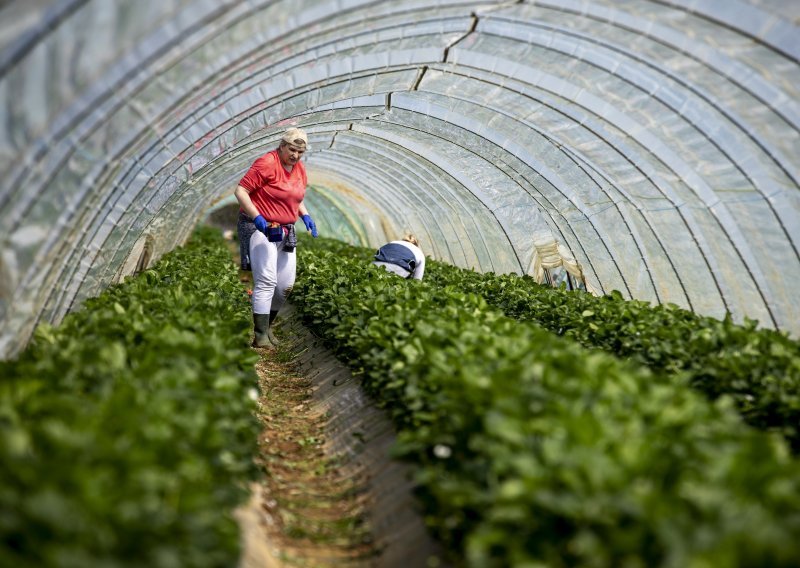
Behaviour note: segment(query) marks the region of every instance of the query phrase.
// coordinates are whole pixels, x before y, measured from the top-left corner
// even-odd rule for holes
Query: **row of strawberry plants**
[[[247,495],[247,481],[256,477],[254,463],[258,426],[254,416],[255,356],[248,346],[249,306],[227,249],[215,231],[199,229],[188,245],[165,256],[154,267],[90,300],[57,327],[39,326],[33,344],[17,359],[0,365],[0,565],[17,567],[234,566],[238,560],[239,538],[232,511]]]
[[[397,453],[418,463],[417,476],[429,524],[459,564],[474,566],[573,565],[596,566],[789,566],[800,562],[800,468],[779,436],[755,430],[744,424],[726,397],[712,403],[689,386],[598,351],[590,351],[534,325],[507,318],[477,295],[464,293],[456,287],[400,279],[368,264],[365,256],[326,252],[326,242],[301,247],[300,274],[292,297],[305,322],[362,376],[362,384],[390,413],[399,429]]]
[[[635,360],[659,372],[688,374],[692,385],[712,398],[725,394],[731,396],[747,422],[758,428],[779,431],[788,439],[796,452],[800,450],[800,344],[783,333],[768,329],[757,329],[755,321],[747,320],[744,325],[736,325],[729,316],[722,320],[699,315],[672,304],[654,306],[644,301],[626,300],[616,291],[600,297],[578,292],[568,292],[539,285],[530,277],[514,275],[481,274],[433,262],[425,273],[430,282],[440,286],[451,285],[479,294],[510,317],[534,322],[551,331],[578,341],[583,346],[601,349],[621,357]]]
[[[742,325],[735,324],[730,317],[721,320],[696,314],[672,304],[654,305],[644,301],[626,300],[616,291],[601,297],[539,285],[530,277],[511,274],[478,273],[429,260],[426,267],[426,281],[439,286],[454,286],[462,290],[478,294],[509,317],[534,322],[554,333],[573,339],[585,347],[601,349],[620,357],[632,359],[658,372],[687,374],[693,386],[713,399],[723,395],[731,396],[740,412],[748,423],[760,429],[779,431],[790,443],[796,453],[800,451],[800,343],[779,331],[756,328],[757,321],[748,320]],[[366,259],[375,251],[338,244],[344,254]]]

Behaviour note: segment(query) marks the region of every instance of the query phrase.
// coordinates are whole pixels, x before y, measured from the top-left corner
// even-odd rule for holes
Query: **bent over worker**
[[[425,257],[419,245],[418,239],[414,235],[409,233],[400,240],[389,242],[378,249],[374,258],[373,265],[381,266],[387,270],[404,278],[410,278],[422,280],[425,269]]]

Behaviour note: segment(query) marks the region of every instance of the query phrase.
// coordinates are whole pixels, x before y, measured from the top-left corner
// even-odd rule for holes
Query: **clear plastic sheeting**
[[[619,289],[626,297],[677,304],[708,315],[750,319],[800,335],[800,307],[794,285],[800,278],[800,37],[794,0],[567,0],[512,2],[165,0],[13,0],[0,6],[0,357],[18,353],[40,321],[57,322],[89,296],[147,266],[184,241],[210,205],[229,195],[253,159],[274,147],[288,124],[308,130],[312,147],[306,157],[311,184],[307,202],[323,235],[374,247],[407,231],[416,233],[429,256],[479,270],[540,275],[542,260],[535,243],[553,252],[597,294]]]

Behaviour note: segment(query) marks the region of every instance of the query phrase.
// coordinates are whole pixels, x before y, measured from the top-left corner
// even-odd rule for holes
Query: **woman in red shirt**
[[[255,337],[253,344],[257,347],[266,347],[277,343],[270,328],[295,281],[296,265],[294,224],[299,216],[314,238],[318,235],[316,227],[303,203],[307,182],[305,167],[300,160],[307,148],[307,137],[304,131],[298,128],[291,128],[285,132],[278,148],[263,155],[255,161],[240,182],[234,193],[240,205],[239,234],[242,243],[250,232],[249,245],[244,252],[250,255],[248,260],[243,258],[242,267],[251,266],[254,284],[252,299]]]

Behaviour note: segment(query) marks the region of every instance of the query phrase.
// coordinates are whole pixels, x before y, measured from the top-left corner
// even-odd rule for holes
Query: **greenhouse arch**
[[[800,4],[787,0],[574,0],[509,2],[241,1],[12,0],[0,6],[0,172],[0,330],[0,357],[12,356],[25,346],[38,322],[55,322],[114,282],[151,262],[185,241],[208,207],[231,199],[233,187],[256,156],[273,148],[288,125],[298,125],[310,133],[308,205],[323,235],[371,247],[410,229],[419,236],[432,257],[475,270],[534,274],[541,263],[537,246],[549,246],[578,268],[589,289],[599,294],[619,290],[625,297],[683,306],[705,315],[757,319],[761,325],[800,334],[796,284],[800,279]]]

